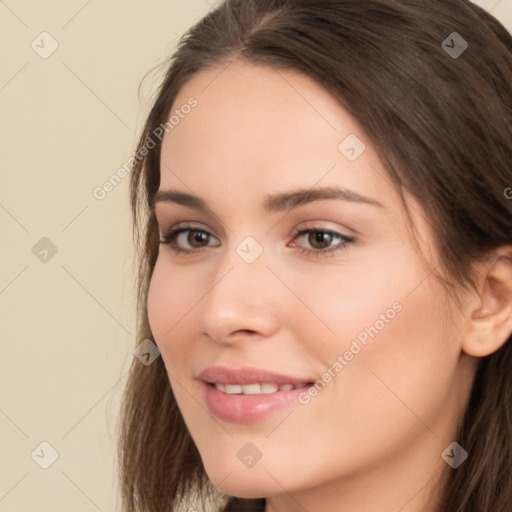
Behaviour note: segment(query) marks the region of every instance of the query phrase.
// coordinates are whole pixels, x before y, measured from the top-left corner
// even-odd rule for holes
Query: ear
[[[469,303],[467,322],[467,329],[462,342],[462,348],[467,354],[477,357],[483,357],[491,354],[504,345],[512,333],[512,246],[506,246],[498,249],[484,262],[478,264],[477,272],[479,276],[477,284],[478,294],[473,295]]]

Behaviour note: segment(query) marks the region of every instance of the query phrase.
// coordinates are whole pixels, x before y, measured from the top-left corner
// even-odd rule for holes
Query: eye
[[[182,227],[176,226],[166,233],[159,242],[160,244],[169,245],[172,250],[176,253],[190,253],[197,252],[202,249],[209,246],[209,240],[214,237],[208,232],[204,230],[190,226],[186,227]]]
[[[314,227],[296,231],[294,239],[300,239],[312,248],[304,247],[300,249],[301,254],[314,255],[318,257],[323,256],[332,255],[336,252],[347,249],[349,245],[355,241],[355,238],[346,236],[335,231],[318,227]],[[340,241],[337,244],[333,245],[336,240]]]

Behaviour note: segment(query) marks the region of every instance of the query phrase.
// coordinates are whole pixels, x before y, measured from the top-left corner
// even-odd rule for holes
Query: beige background
[[[103,184],[131,156],[159,72],[149,75],[139,101],[136,90],[144,74],[170,54],[179,36],[215,4],[215,0],[122,0],[32,1],[0,0],[1,65],[0,70],[0,127],[1,153],[0,224],[2,243],[0,274],[0,512],[58,512],[119,511],[116,458],[116,419],[120,398],[136,341],[135,334],[133,271],[127,177],[101,201],[93,197],[93,189]],[[512,30],[512,0],[479,0],[480,4]],[[59,455],[47,470],[39,466],[52,461],[52,449],[40,443],[48,442]],[[58,251],[53,255],[44,241],[46,236]],[[42,58],[53,46],[59,46],[48,58]]]

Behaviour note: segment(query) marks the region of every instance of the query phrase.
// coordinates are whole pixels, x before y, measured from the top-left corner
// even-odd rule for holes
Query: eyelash
[[[332,256],[336,253],[347,249],[355,241],[355,237],[349,237],[335,231],[318,227],[309,227],[305,229],[296,229],[293,234],[293,239],[312,232],[321,233],[326,233],[331,236],[339,238],[342,242],[328,249],[315,249],[299,248],[300,253],[309,256],[313,255],[317,257]],[[180,254],[185,255],[193,253],[197,253],[207,248],[207,246],[199,249],[183,249],[177,246],[175,242],[176,237],[183,232],[191,231],[195,231],[212,236],[208,231],[191,226],[181,226],[170,229],[158,242],[163,245],[168,245],[175,254]]]

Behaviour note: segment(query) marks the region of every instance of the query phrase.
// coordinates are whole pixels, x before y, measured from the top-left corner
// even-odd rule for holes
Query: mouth
[[[231,423],[247,423],[259,421],[272,415],[276,412],[298,401],[298,396],[314,384],[313,380],[293,377],[256,368],[244,368],[210,367],[201,373],[199,378],[202,382],[203,392],[203,397],[210,412],[218,418]]]

